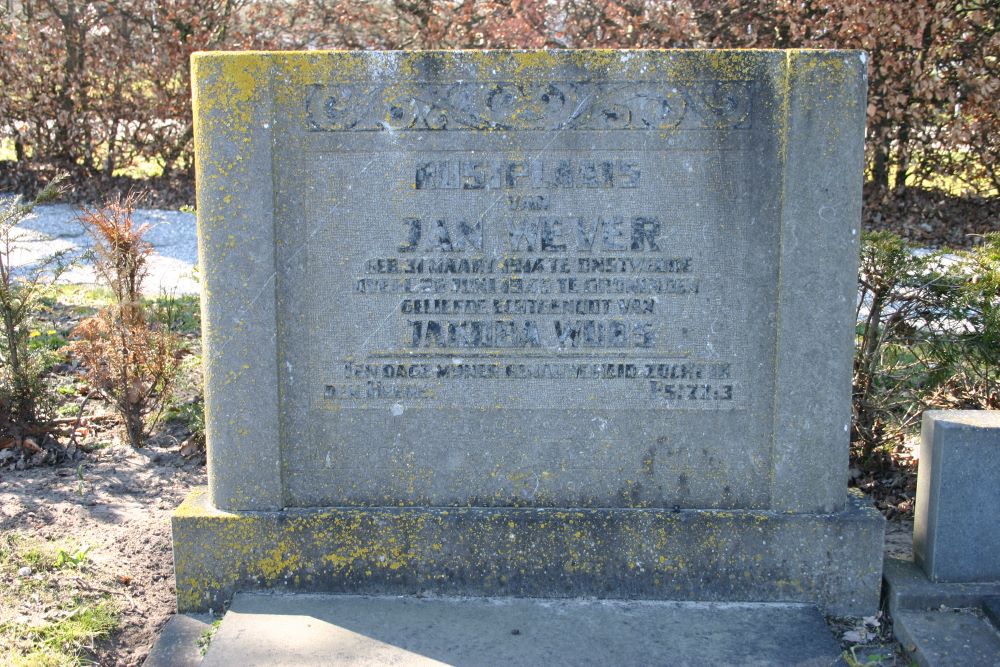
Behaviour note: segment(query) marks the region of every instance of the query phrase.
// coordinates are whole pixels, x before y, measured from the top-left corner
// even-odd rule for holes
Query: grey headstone
[[[914,558],[932,581],[949,582],[1000,581],[1000,411],[926,411],[923,418],[914,526]]]
[[[846,495],[867,61],[861,51],[644,51],[202,53],[193,57],[200,255],[202,269],[210,510],[196,497],[174,517],[180,607],[215,605],[240,582],[288,586],[420,585],[571,595],[578,584],[603,596],[694,594],[703,599],[811,600],[841,612],[875,607],[882,523]],[[522,539],[581,552],[566,562],[567,574],[526,581],[539,567],[513,546]],[[587,533],[611,525],[617,538],[596,550]],[[451,579],[479,564],[501,578]],[[369,524],[384,543],[354,545]],[[509,534],[502,549],[481,549],[484,538]],[[480,559],[442,566],[469,548]],[[715,531],[732,520],[743,527],[721,539]],[[585,530],[571,530],[571,510],[585,518]],[[342,520],[321,528],[324,506]],[[184,537],[204,536],[202,552]],[[552,552],[544,567],[563,562]]]
[[[226,510],[371,505],[749,508],[832,513],[844,508],[865,107],[865,55],[843,51],[581,52],[196,54],[194,61],[199,159],[199,208],[205,303],[209,467],[213,502]]]

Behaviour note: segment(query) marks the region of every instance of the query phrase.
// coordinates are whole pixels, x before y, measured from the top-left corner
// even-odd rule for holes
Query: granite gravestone
[[[1000,582],[1000,420],[1000,412],[965,410],[938,411],[924,411],[914,523],[914,558],[932,582]]]
[[[865,108],[865,56],[859,52],[771,51],[579,51],[575,52],[333,53],[204,53],[193,59],[210,488],[191,497],[173,519],[180,608],[217,607],[236,588],[283,586],[310,590],[814,601],[833,612],[872,611],[878,599],[882,520],[846,493],[850,382]]]
[[[996,664],[1000,653],[1000,540],[997,512],[1000,507],[1000,411],[955,410],[924,411],[923,416],[913,534],[913,559],[886,558],[884,564],[886,605],[892,617],[894,635],[919,664]]]

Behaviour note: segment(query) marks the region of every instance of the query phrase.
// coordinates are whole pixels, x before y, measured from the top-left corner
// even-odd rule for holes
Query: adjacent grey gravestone
[[[203,278],[209,489],[194,493],[173,518],[179,608],[219,608],[237,589],[268,587],[326,591],[813,602],[833,613],[872,612],[878,603],[883,519],[846,490],[851,368],[865,114],[865,55],[846,51],[542,51],[534,52],[428,52],[202,53],[193,58],[201,274]]]
[[[932,582],[1000,582],[1000,411],[955,411],[926,411],[923,416],[922,433],[914,523],[913,551],[916,562]]]
[[[887,558],[884,564],[888,610],[892,616],[894,634],[920,665],[1000,664],[1000,536],[1000,411],[936,410],[923,413],[914,523],[913,560]]]

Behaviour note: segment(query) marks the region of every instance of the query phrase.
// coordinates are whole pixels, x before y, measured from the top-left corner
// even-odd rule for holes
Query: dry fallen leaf
[[[198,452],[198,448],[196,444],[193,440],[189,438],[183,442],[180,448],[180,453],[184,458],[188,458],[194,455]]]
[[[868,633],[863,630],[856,630],[850,630],[844,633],[843,638],[846,641],[854,643],[860,643],[868,641]]]

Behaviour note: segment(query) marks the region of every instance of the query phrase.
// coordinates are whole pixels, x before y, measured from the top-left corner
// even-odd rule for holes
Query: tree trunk
[[[897,155],[898,153],[897,168],[893,181],[892,186],[894,192],[901,194],[906,187],[906,180],[909,170],[909,148],[908,143],[909,139],[910,129],[908,124],[904,124],[900,127],[898,138]]]
[[[140,406],[133,404],[128,404],[124,412],[124,428],[130,445],[134,448],[138,448],[143,446],[144,436],[144,422]]]
[[[875,144],[872,169],[872,181],[877,190],[881,193],[887,192],[889,188],[889,165],[888,146],[884,143],[880,142]]]

